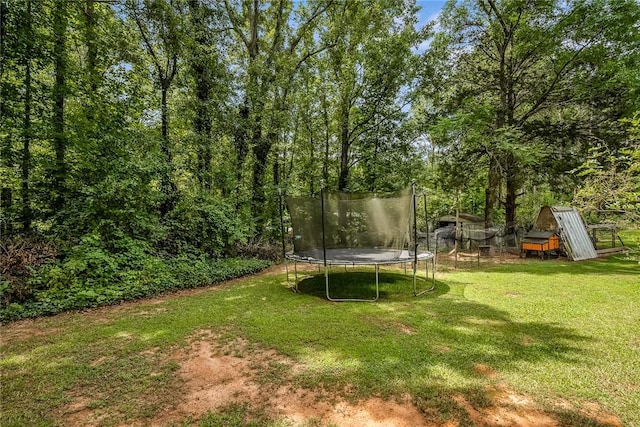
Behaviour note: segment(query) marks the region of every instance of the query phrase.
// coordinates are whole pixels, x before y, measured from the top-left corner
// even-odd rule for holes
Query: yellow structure
[[[525,256],[530,251],[535,251],[544,259],[545,252],[549,258],[552,251],[558,251],[560,248],[560,238],[555,232],[549,231],[544,232],[529,232],[526,237],[522,242],[521,247],[521,256]]]

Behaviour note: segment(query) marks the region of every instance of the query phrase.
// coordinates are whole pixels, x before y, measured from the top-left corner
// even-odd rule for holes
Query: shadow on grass
[[[447,284],[438,280],[434,292],[418,297],[412,297],[412,275],[385,271],[380,273],[381,298],[377,304],[325,303],[325,276],[320,272],[299,282],[300,295],[294,295],[282,285],[282,278],[268,279],[264,285],[229,289],[228,293],[218,292],[171,299],[157,312],[146,306],[141,317],[139,307],[129,316],[117,313],[117,323],[96,324],[86,342],[60,354],[75,365],[86,356],[84,349],[92,349],[91,340],[101,337],[92,356],[80,365],[87,373],[76,374],[75,383],[104,384],[103,378],[123,372],[122,386],[116,383],[113,390],[96,389],[111,397],[110,405],[123,405],[121,395],[133,401],[138,395],[121,392],[132,389],[158,369],[156,359],[140,362],[139,350],[148,347],[162,346],[163,339],[157,335],[162,328],[174,334],[186,334],[201,328],[229,328],[233,335],[246,336],[268,348],[275,348],[298,361],[295,376],[296,383],[312,390],[326,390],[356,398],[402,396],[408,393],[427,419],[443,421],[456,420],[459,425],[492,425],[489,419],[479,423],[465,402],[473,408],[490,408],[496,405],[485,386],[499,381],[509,373],[528,368],[532,382],[544,382],[550,377],[542,374],[548,370],[564,374],[585,369],[590,360],[582,345],[590,339],[569,328],[554,323],[523,321],[510,312],[463,298],[465,283]],[[375,275],[373,271],[331,271],[330,280],[337,297],[367,297],[375,294]],[[559,421],[561,425],[600,425],[597,421],[575,410],[555,411],[551,408],[544,412]],[[142,365],[139,376],[133,376],[120,363],[132,351],[131,364]],[[107,348],[113,353],[115,368],[110,368],[111,361],[95,367],[89,364],[103,355]],[[48,375],[60,377],[58,365],[47,364]],[[139,341],[141,349],[119,349],[135,346]],[[273,377],[282,376],[281,372],[274,370]],[[243,292],[243,299],[231,298]],[[427,284],[421,277],[419,287]]]
[[[494,271],[504,270],[505,272],[522,273],[537,275],[565,274],[580,275],[589,275],[598,274],[609,275],[613,274],[620,275],[640,275],[640,264],[637,262],[618,259],[613,256],[606,259],[601,259],[581,261],[570,261],[565,258],[550,260],[535,260],[531,259],[526,262],[515,263],[511,264],[485,268]]]
[[[346,337],[354,330],[355,341],[350,338],[330,340],[334,349],[345,357],[396,360],[398,369],[405,363],[404,359],[444,364],[472,375],[474,363],[488,363],[496,369],[508,369],[523,360],[532,362],[554,359],[570,363],[579,361],[581,349],[579,343],[591,339],[573,330],[554,323],[540,322],[524,322],[513,320],[508,312],[454,295],[448,295],[452,289],[445,283],[437,280],[434,292],[418,297],[412,297],[412,277],[386,272],[380,274],[380,298],[377,307],[365,310],[375,312],[359,323],[352,323],[358,304],[334,304],[334,317],[322,326],[327,336]],[[375,276],[373,272],[354,272],[330,273],[331,296],[366,298],[375,295]],[[317,275],[299,281],[299,288],[301,293],[326,299],[324,275]],[[389,341],[408,346],[401,355],[390,356],[384,352],[392,349],[379,344],[380,333],[388,336]],[[309,310],[302,317],[326,316],[325,311]],[[318,330],[308,330],[310,335],[317,334]],[[377,359],[376,364],[384,363]]]
[[[310,369],[301,374],[303,385],[311,388],[324,387],[357,390],[360,395],[401,395],[408,390],[421,411],[428,417],[432,414],[443,422],[454,419],[462,425],[477,425],[477,420],[460,399],[475,408],[501,407],[485,386],[502,381],[509,372],[517,373],[525,366],[532,370],[532,381],[545,382],[548,374],[538,375],[533,372],[556,371],[560,375],[589,363],[589,354],[585,344],[593,340],[575,330],[553,322],[519,320],[512,313],[464,298],[465,282],[452,286],[437,280],[434,292],[413,298],[412,276],[383,271],[380,275],[380,298],[376,304],[350,303],[304,304],[270,326],[281,335],[276,339],[288,341],[290,353],[294,353]],[[367,271],[334,271],[329,276],[332,297],[353,298],[369,298],[375,295],[375,273]],[[561,411],[551,407],[541,414],[562,422],[580,420],[581,425],[601,425],[595,420],[573,408]],[[324,274],[317,274],[299,281],[299,290],[305,295],[326,299]],[[282,337],[286,332],[291,324],[298,325],[288,338]],[[526,385],[518,384],[519,390],[526,390]],[[421,278],[419,288],[427,283]]]
[[[352,298],[371,299],[376,297],[376,281],[375,272],[363,271],[338,271],[334,270],[329,273],[329,286],[331,298]],[[404,275],[400,273],[380,272],[378,277],[379,289],[379,298],[384,299],[396,299],[411,296],[413,292],[413,278],[411,274]],[[315,296],[326,299],[326,283],[324,273],[320,273],[300,280],[298,284],[298,289],[301,293]],[[432,297],[447,293],[450,289],[446,284],[436,281],[436,286],[434,290],[423,296]],[[418,292],[432,286],[431,280],[426,280],[422,277],[417,277],[416,285]]]

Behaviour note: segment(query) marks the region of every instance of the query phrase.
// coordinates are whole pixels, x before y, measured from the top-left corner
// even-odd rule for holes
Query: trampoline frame
[[[376,302],[379,298],[379,265],[403,264],[406,275],[406,263],[411,262],[413,275],[413,296],[420,296],[435,289],[435,255],[427,250],[418,254],[417,231],[416,199],[415,182],[412,186],[413,218],[413,251],[404,250],[400,251],[403,256],[389,259],[374,260],[374,259],[360,261],[352,259],[339,259],[327,258],[327,251],[325,237],[325,227],[324,188],[321,189],[322,245],[322,258],[301,255],[290,252],[285,254],[284,226],[281,201],[280,205],[282,244],[287,279],[287,283],[290,284],[288,260],[294,261],[294,285],[289,287],[295,292],[299,292],[298,283],[297,263],[301,262],[311,264],[324,265],[324,271],[326,296],[329,301],[340,302],[350,301],[361,302]],[[329,271],[330,266],[345,266],[345,271],[348,266],[354,267],[357,265],[373,265],[375,270],[375,279],[376,291],[375,298],[334,298],[330,296]],[[429,261],[431,261],[431,286],[418,292],[417,287],[417,273],[419,261],[425,261],[425,281],[429,282]],[[379,248],[370,248],[368,253],[367,248],[358,248],[361,254],[380,252]],[[350,248],[341,248],[348,250]]]
[[[372,262],[331,259],[325,260],[317,258],[306,257],[290,253],[285,254],[285,263],[289,260],[294,261],[294,285],[289,287],[295,292],[299,292],[297,265],[298,262],[310,264],[324,265],[324,269],[326,296],[328,300],[338,302],[347,301],[374,302],[379,299],[379,267],[383,265],[402,264],[405,268],[406,275],[406,264],[411,262],[413,274],[413,295],[418,296],[422,295],[435,289],[435,256],[429,252],[424,252],[414,256],[384,261]],[[330,296],[329,275],[329,268],[333,266],[345,266],[345,271],[348,266],[354,267],[372,264],[375,268],[376,297],[371,299],[355,298],[334,298]],[[417,271],[419,261],[425,261],[425,275],[424,280],[429,282],[429,260],[431,263],[431,286],[426,289],[418,291],[417,286],[418,276]],[[287,283],[290,283],[288,264],[286,264]]]

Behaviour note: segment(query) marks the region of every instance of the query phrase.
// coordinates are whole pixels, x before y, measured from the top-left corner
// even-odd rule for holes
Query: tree
[[[188,38],[189,53],[188,58],[190,69],[194,83],[194,111],[193,124],[196,140],[195,149],[197,159],[195,173],[200,187],[205,190],[211,190],[212,184],[212,172],[211,165],[213,154],[213,123],[216,112],[224,109],[223,105],[226,100],[222,97],[231,95],[229,89],[225,89],[225,83],[230,83],[227,75],[226,64],[221,62],[218,52],[222,44],[218,34],[222,31],[216,28],[221,17],[219,11],[210,7],[202,0],[189,0],[190,34]]]
[[[21,216],[23,233],[28,234],[31,232],[32,215],[30,189],[31,150],[32,130],[31,108],[32,104],[32,66],[33,44],[32,11],[31,0],[27,0],[25,7],[25,16],[22,35],[25,41],[24,62],[24,109],[23,142],[21,161],[21,184],[22,206]]]
[[[171,141],[169,135],[169,120],[168,99],[170,90],[178,71],[178,60],[181,53],[183,37],[183,5],[181,0],[141,0],[133,0],[128,3],[128,9],[139,31],[144,46],[151,60],[155,80],[161,93],[161,106],[160,110],[161,122],[161,150],[164,156],[165,165],[161,180],[162,193],[166,196],[160,207],[161,216],[164,217],[174,206],[177,196],[177,188],[173,178],[174,167]]]
[[[68,19],[67,2],[63,0],[55,0],[53,14],[53,40],[54,46],[53,51],[54,71],[52,127],[53,137],[53,144],[55,155],[55,162],[52,171],[52,179],[53,199],[52,208],[57,212],[64,207],[66,194],[65,183],[68,171],[68,167],[65,159],[68,148],[68,138],[65,129],[65,105],[68,90],[67,79],[68,69],[67,48],[67,33]]]
[[[474,119],[466,121],[476,129],[460,137],[458,141],[472,156],[486,164],[487,178],[485,197],[485,218],[488,225],[494,224],[499,203],[504,204],[506,224],[515,225],[517,200],[527,176],[541,160],[545,142],[532,124],[578,105],[581,101],[572,90],[572,86],[585,68],[585,60],[605,45],[625,43],[607,29],[620,27],[631,16],[626,13],[609,13],[620,10],[618,2],[592,1],[577,1],[566,3],[556,1],[526,2],[515,0],[475,0],[460,3],[450,2],[443,13],[442,30],[436,45],[441,43],[452,53],[439,59],[451,65],[452,69],[448,82],[453,86],[442,106],[452,115]],[[597,73],[602,62],[592,64],[591,72]],[[503,182],[505,186],[505,199],[499,200]]]
[[[332,11],[325,36],[331,41],[333,46],[328,52],[331,93],[335,94],[336,109],[334,115],[337,124],[340,150],[340,164],[337,188],[346,191],[351,168],[364,157],[355,155],[354,148],[360,144],[363,151],[367,151],[366,142],[373,144],[368,165],[375,168],[377,154],[380,150],[381,135],[393,140],[393,131],[402,117],[401,107],[398,103],[401,89],[410,83],[413,74],[412,47],[418,45],[423,35],[414,30],[415,7],[404,2],[386,1],[365,2],[359,1],[346,1]],[[369,187],[375,187],[375,176],[368,174]]]
[[[238,109],[239,123],[234,140],[236,147],[237,163],[239,170],[244,163],[244,159],[250,148],[253,155],[251,211],[256,224],[256,231],[261,235],[265,219],[265,184],[264,180],[271,150],[281,133],[291,82],[302,64],[326,47],[321,47],[315,51],[303,51],[301,42],[305,36],[312,33],[319,18],[332,5],[333,1],[319,1],[299,5],[294,9],[291,0],[281,0],[264,5],[260,0],[247,1],[237,5],[225,0],[225,7],[230,24],[243,49],[243,55],[246,60],[245,79],[242,89],[243,99]],[[294,29],[291,22],[298,22]]]
[[[573,172],[585,179],[577,190],[573,202],[584,211],[595,211],[622,210],[627,212],[629,217],[634,220],[640,219],[640,112],[636,112],[633,117],[623,119],[622,124],[627,126],[627,136],[618,150],[612,151],[610,147],[602,145],[592,148],[586,161]]]
[[[34,164],[32,156],[35,140],[42,137],[42,129],[48,129],[44,122],[49,120],[47,115],[51,93],[43,81],[42,68],[48,64],[46,53],[44,46],[44,36],[52,28],[44,28],[42,21],[48,5],[31,1],[13,2],[2,1],[0,5],[0,152],[0,178],[4,198],[14,194],[19,194],[19,204],[14,208],[4,205],[1,219],[7,223],[9,229],[13,228],[13,221],[18,219],[23,233],[28,234],[32,231],[32,223],[34,219],[34,191],[33,178]]]

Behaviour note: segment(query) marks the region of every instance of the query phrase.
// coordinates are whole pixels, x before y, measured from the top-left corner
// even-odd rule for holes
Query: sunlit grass
[[[299,282],[301,293],[291,293],[284,275],[267,275],[247,279],[232,286],[107,309],[88,314],[74,313],[2,326],[1,393],[3,426],[54,425],[62,423],[61,410],[72,403],[80,391],[91,398],[86,403],[105,425],[148,420],[180,396],[178,364],[168,356],[185,347],[200,330],[211,330],[223,339],[241,336],[258,348],[276,349],[296,365],[290,379],[294,386],[333,391],[353,400],[376,395],[386,397],[410,394],[417,405],[430,414],[438,413],[441,421],[453,418],[465,421],[465,413],[451,398],[462,393],[468,401],[483,405],[485,385],[502,380],[518,393],[524,393],[561,421],[571,425],[598,424],[582,415],[581,408],[594,403],[604,410],[617,414],[625,425],[640,425],[640,264],[628,255],[616,255],[608,259],[575,263],[564,260],[528,260],[508,265],[472,267],[438,274],[436,291],[418,298],[412,297],[412,281],[399,270],[384,270],[380,277],[381,299],[375,303],[330,303],[324,297],[324,276],[314,271]],[[335,269],[330,276],[337,295],[355,295],[375,291],[375,277],[372,269],[353,270]],[[202,425],[216,425],[217,420],[241,416],[237,406],[220,415],[210,414],[203,417]],[[282,378],[284,366],[272,363],[261,378]],[[622,234],[627,246],[640,244],[640,232]],[[495,377],[478,374],[477,365],[489,366]],[[558,410],[557,402],[569,402],[571,409]],[[19,334],[22,327],[30,330],[30,335]],[[275,419],[264,423],[281,424]]]

